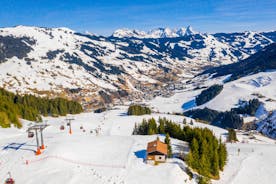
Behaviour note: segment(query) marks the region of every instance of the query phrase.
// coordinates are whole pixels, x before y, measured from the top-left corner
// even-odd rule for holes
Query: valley
[[[276,129],[275,115],[276,109],[276,56],[275,31],[267,32],[258,32],[248,31],[236,33],[202,33],[195,31],[190,27],[178,29],[158,28],[147,32],[127,29],[119,29],[109,36],[101,36],[90,33],[79,33],[67,28],[50,28],[23,26],[0,28],[0,87],[2,88],[0,121],[0,181],[5,180],[9,171],[17,183],[83,183],[116,184],[155,183],[161,184],[200,183],[200,174],[216,184],[247,183],[273,183],[276,161],[274,156],[276,151],[275,141]],[[165,163],[147,164],[147,144],[157,139],[164,141],[167,133],[179,133],[177,138],[171,137],[172,158],[168,157]],[[204,151],[203,142],[214,150],[219,150],[218,145],[225,145],[228,153],[225,167],[216,171],[220,172],[214,175],[212,171],[204,172],[207,168],[216,168],[213,163],[218,160],[218,152],[212,152],[216,157]],[[42,149],[42,154],[38,154],[35,136],[29,137],[28,127],[48,124],[43,132],[46,149]],[[194,140],[201,141],[199,145],[200,164],[194,169],[190,163]],[[170,127],[179,127],[173,131],[168,128],[160,133],[160,121],[163,117],[175,124]],[[146,126],[148,130],[137,136],[137,125],[150,119],[159,121]],[[237,135],[237,141],[228,141],[228,128],[232,128]],[[211,136],[202,141],[203,137],[204,128],[211,130]],[[199,133],[189,133],[184,127],[194,128],[199,127]],[[20,121],[20,126],[7,122],[15,119]],[[212,158],[205,170],[203,162],[208,164],[206,155]],[[128,114],[128,107],[135,104],[132,113]],[[183,154],[185,145],[190,150]],[[68,119],[72,120],[71,126],[67,124]]]

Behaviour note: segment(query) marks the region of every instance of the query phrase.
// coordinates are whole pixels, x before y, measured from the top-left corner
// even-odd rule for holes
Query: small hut
[[[148,143],[147,148],[147,153],[146,162],[153,165],[157,163],[162,163],[166,162],[167,157],[168,153],[168,148],[167,144],[164,143],[157,139],[158,140],[153,141]]]

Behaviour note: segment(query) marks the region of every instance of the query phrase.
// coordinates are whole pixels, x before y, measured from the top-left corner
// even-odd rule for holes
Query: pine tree
[[[161,122],[159,118],[159,123],[158,130],[159,134],[165,134],[165,128],[164,123],[161,119]]]
[[[221,139],[220,138],[218,151],[219,159],[219,166],[220,170],[224,170],[223,169],[226,163],[227,158],[227,154],[226,145],[222,143]]]
[[[212,161],[211,174],[215,177],[219,177],[219,158],[217,150],[216,152],[215,150]]]
[[[185,117],[183,120],[183,124],[186,125],[187,123],[187,121]]]
[[[172,156],[172,150],[171,146],[170,137],[168,133],[167,132],[165,139],[165,143],[167,144],[168,152],[168,157],[171,158]]]
[[[151,118],[148,123],[148,133],[146,134],[151,135],[158,133],[157,132],[157,126],[156,122],[154,118]]]
[[[204,138],[201,143],[200,150],[200,159],[199,163],[200,167],[199,169],[200,173],[201,174],[205,176],[208,176],[210,172],[211,168],[210,156],[209,158],[208,156],[209,152],[208,151],[208,147],[209,147],[206,140]]]
[[[191,147],[190,147],[193,160],[192,164],[191,162],[191,167],[197,170],[199,167],[199,157],[200,159],[199,154],[199,145],[197,139],[193,138],[192,142],[191,143]]]
[[[237,141],[237,138],[236,133],[234,129],[228,129],[228,134],[227,141],[229,142],[233,142]]]
[[[6,128],[10,127],[10,122],[8,117],[6,113],[4,112],[0,112],[0,125],[2,128]]]

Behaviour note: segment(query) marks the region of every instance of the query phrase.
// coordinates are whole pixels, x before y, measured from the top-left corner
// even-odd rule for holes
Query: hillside
[[[264,134],[265,135],[274,139],[276,139],[276,111],[272,111],[268,116],[268,117],[258,123],[258,125],[257,130]]]
[[[18,27],[0,28],[0,86],[11,91],[21,93],[28,93],[51,97],[56,96],[63,97],[80,101],[86,107],[97,107],[112,103],[119,104],[129,100],[136,100],[149,99],[159,95],[171,96],[171,88],[175,88],[176,84],[183,89],[184,84],[181,80],[189,78],[201,72],[203,68],[234,62],[247,57],[273,42],[273,36],[275,32],[260,33],[256,32],[229,33],[211,34],[196,32],[190,27],[177,30],[163,29],[152,30],[144,36],[127,36],[134,31],[118,31],[122,35],[114,34],[109,37],[78,33],[67,28],[48,28],[17,26]]]
[[[214,74],[213,77],[217,77],[226,75],[231,74],[231,75],[228,80],[234,80],[245,76],[250,74],[254,74],[259,72],[263,72],[267,70],[271,70],[276,69],[276,43],[272,43],[272,44],[264,48],[260,51],[254,54],[246,59],[239,62],[227,65],[212,68],[203,72],[202,74]]]

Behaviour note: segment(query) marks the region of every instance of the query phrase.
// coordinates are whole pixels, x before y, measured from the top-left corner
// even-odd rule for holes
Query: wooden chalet
[[[147,153],[146,162],[153,165],[157,163],[167,162],[166,161],[168,153],[168,148],[167,144],[164,143],[159,140],[154,140],[156,141],[149,142],[147,146]]]

